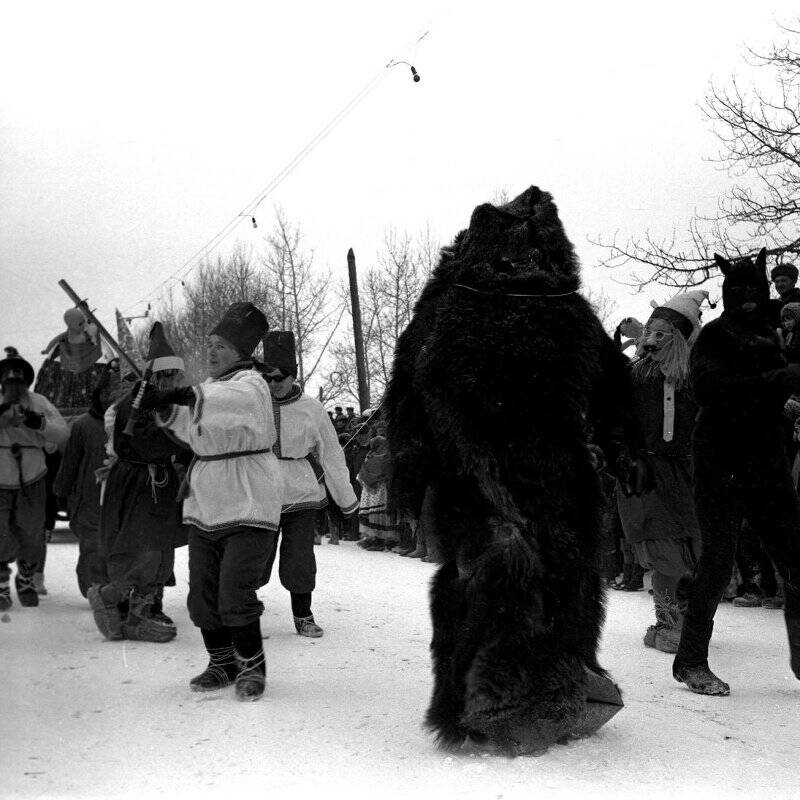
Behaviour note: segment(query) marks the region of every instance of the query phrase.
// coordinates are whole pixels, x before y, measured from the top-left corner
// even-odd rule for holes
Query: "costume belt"
[[[262,449],[255,449],[208,455],[203,455],[195,454],[192,459],[187,470],[178,492],[177,499],[180,502],[190,495],[190,487],[189,483],[191,474],[195,465],[199,461],[204,462],[226,460],[272,452],[270,447]]]
[[[38,450],[43,448],[35,445],[26,445],[15,442],[9,445],[0,445],[0,449],[9,449],[13,458],[16,461],[18,470],[18,478],[22,495],[27,499],[27,490],[23,480],[23,466],[22,449],[31,449]]]
[[[130,464],[148,468],[148,484],[150,485],[152,497],[154,504],[158,504],[157,489],[165,487],[169,480],[168,463],[160,461],[147,461],[124,458],[117,458],[118,462]],[[163,470],[163,474],[161,478],[158,477],[158,471],[159,467]]]

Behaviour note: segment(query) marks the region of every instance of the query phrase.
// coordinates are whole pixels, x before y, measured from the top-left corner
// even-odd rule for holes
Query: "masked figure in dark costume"
[[[390,384],[385,399],[391,457],[390,500],[398,511],[417,517],[428,488],[432,534],[443,563],[432,583],[434,690],[426,721],[443,745],[456,747],[467,739],[514,754],[540,751],[556,741],[593,732],[619,710],[620,694],[595,657],[604,616],[604,601],[597,564],[602,494],[588,442],[587,421],[613,470],[629,478],[642,474],[624,446],[624,421],[630,402],[626,361],[580,293],[577,261],[550,195],[532,186],[508,205],[476,207],[469,225],[442,254],[440,263],[416,305],[412,321],[399,340]]]
[[[700,410],[693,440],[696,511],[702,539],[702,552],[694,579],[680,581],[678,593],[686,608],[679,648],[673,664],[673,675],[697,694],[728,695],[731,688],[708,668],[708,646],[712,632],[714,615],[733,568],[737,539],[744,518],[761,539],[785,582],[785,614],[793,672],[800,679],[800,544],[797,501],[784,445],[783,406],[791,394],[800,390],[800,365],[787,365],[768,315],[769,288],[765,268],[766,255],[763,249],[754,262],[749,258],[733,262],[714,255],[723,275],[723,315],[704,326],[693,348],[690,361],[690,378]]]
[[[124,638],[163,643],[176,637],[176,626],[160,607],[164,586],[172,577],[175,548],[186,544],[187,534],[181,520],[181,505],[177,497],[180,484],[173,459],[185,456],[188,449],[159,428],[149,414],[141,414],[135,424],[131,436],[124,432],[132,413],[133,391],[110,408],[106,415],[113,466],[108,474],[100,514],[100,540],[109,580],[102,586],[92,586],[87,593],[99,629],[106,638],[116,640]],[[165,338],[161,324],[156,321],[150,335],[149,357],[155,385],[164,390],[174,387],[182,375],[183,361],[175,355]]]

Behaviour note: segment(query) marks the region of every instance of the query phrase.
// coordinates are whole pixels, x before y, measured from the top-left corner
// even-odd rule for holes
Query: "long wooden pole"
[[[355,258],[354,251],[350,248],[347,254],[354,338],[360,412],[366,410],[370,405],[370,397],[366,374],[366,364],[363,337]]]
[[[87,302],[78,296],[66,280],[62,279],[58,281],[59,285],[76,305],[97,328],[99,333],[119,356],[124,359],[138,378],[142,377],[140,369],[100,322],[89,308]]]

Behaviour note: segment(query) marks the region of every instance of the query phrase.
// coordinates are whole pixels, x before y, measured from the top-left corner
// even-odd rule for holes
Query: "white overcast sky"
[[[660,287],[636,298],[612,283],[588,237],[681,231],[695,209],[711,211],[730,179],[706,160],[718,147],[699,106],[711,78],[722,83],[735,72],[746,77],[745,46],[764,49],[779,33],[776,22],[797,18],[797,2],[718,0],[653,4],[638,2],[374,2],[72,2],[0,3],[0,268],[3,278],[0,344],[14,344],[38,366],[38,352],[59,329],[68,301],[56,284],[65,277],[110,326],[115,306],[134,314],[144,308],[143,299],[222,228],[392,58],[414,62],[423,80],[415,85],[406,66],[395,67],[260,207],[258,231],[245,218],[223,245],[223,251],[238,240],[255,244],[267,230],[275,202],[300,224],[319,265],[346,275],[345,251],[353,246],[363,273],[373,260],[388,225],[415,232],[429,224],[442,243],[467,224],[472,208],[505,188],[512,196],[533,183],[551,192],[584,265],[584,282],[594,289],[605,286],[624,312],[646,317],[650,298],[664,300],[670,292]]]

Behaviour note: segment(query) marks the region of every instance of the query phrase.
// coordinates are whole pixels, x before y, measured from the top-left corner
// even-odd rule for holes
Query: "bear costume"
[[[732,573],[738,535],[744,519],[761,539],[785,582],[785,618],[790,646],[792,671],[800,679],[800,542],[797,501],[784,444],[783,406],[791,394],[800,390],[800,364],[787,366],[776,331],[769,320],[769,286],[766,270],[766,251],[762,248],[755,261],[748,257],[732,262],[714,254],[723,275],[723,314],[703,327],[690,356],[690,380],[700,409],[692,443],[695,485],[695,503],[703,548],[694,577],[680,582],[677,591],[685,611],[681,640],[673,665],[673,676],[698,694],[727,695],[731,688],[708,668],[708,649],[715,611]]]
[[[469,226],[442,252],[440,262],[416,304],[412,320],[399,339],[385,401],[390,449],[390,503],[396,511],[418,517],[423,503],[431,510],[434,543],[442,563],[431,585],[433,695],[426,719],[442,746],[456,748],[467,742],[513,754],[540,752],[553,743],[595,731],[622,707],[620,692],[597,662],[597,649],[604,617],[604,597],[598,570],[602,494],[589,437],[604,450],[612,469],[629,483],[642,477],[642,465],[631,458],[630,391],[625,359],[605,331],[588,301],[579,294],[578,263],[550,195],[533,186],[500,208],[486,203],[475,208]]]

